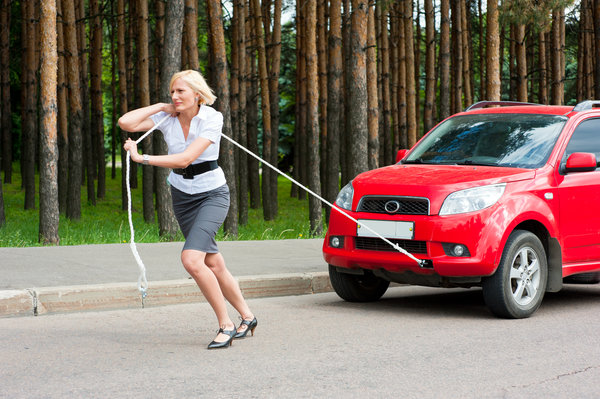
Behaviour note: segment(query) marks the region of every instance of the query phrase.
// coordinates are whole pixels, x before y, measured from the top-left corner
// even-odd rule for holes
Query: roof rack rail
[[[526,102],[506,101],[481,101],[471,105],[465,111],[465,112],[476,109],[484,108],[490,106],[519,106],[534,105],[538,106],[543,104],[530,103]]]
[[[600,100],[587,100],[577,104],[573,109],[573,112],[579,112],[587,110],[591,110],[591,109],[600,107]]]

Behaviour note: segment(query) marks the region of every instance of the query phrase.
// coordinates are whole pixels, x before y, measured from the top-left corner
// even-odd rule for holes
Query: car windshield
[[[546,162],[561,130],[568,118],[562,116],[523,114],[477,114],[458,116],[448,119],[427,135],[402,163],[486,165],[507,167],[530,168],[539,168]]]

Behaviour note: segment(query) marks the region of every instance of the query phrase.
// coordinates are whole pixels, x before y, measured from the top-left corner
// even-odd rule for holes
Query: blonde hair
[[[192,70],[185,70],[175,73],[171,78],[169,86],[169,90],[171,90],[174,82],[178,79],[182,79],[195,93],[199,95],[199,105],[203,104],[212,105],[217,98],[211,88],[209,87],[204,78],[198,71]]]

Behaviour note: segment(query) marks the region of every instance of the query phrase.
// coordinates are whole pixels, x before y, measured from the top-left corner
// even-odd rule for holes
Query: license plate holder
[[[367,226],[385,238],[403,239],[407,239],[411,240],[414,239],[414,222],[404,221],[368,220],[370,219],[359,219],[357,226],[357,235],[363,237],[378,237],[364,226]]]

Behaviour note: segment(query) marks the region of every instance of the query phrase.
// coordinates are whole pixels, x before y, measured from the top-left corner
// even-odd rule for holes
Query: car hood
[[[436,214],[447,196],[453,192],[469,188],[493,184],[507,183],[535,178],[535,170],[512,168],[464,165],[407,165],[397,164],[391,166],[380,168],[360,174],[353,181],[354,194],[353,209],[356,209],[359,199],[366,195],[372,195],[424,197],[430,200],[430,213]]]

